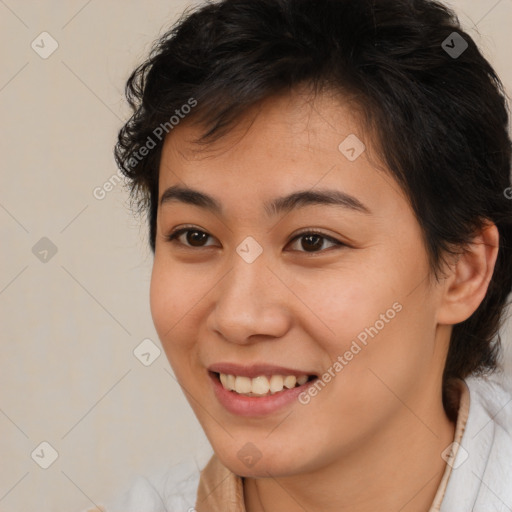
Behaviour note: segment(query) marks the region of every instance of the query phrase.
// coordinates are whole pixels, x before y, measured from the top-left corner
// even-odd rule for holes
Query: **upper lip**
[[[293,375],[297,377],[304,375],[317,375],[312,372],[282,367],[282,366],[263,364],[263,363],[248,365],[242,365],[234,363],[220,363],[213,364],[208,367],[209,371],[228,375],[243,376],[253,378],[264,375],[266,376],[277,375]]]

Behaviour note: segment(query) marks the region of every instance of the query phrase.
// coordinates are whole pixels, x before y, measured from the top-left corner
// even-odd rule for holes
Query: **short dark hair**
[[[511,143],[508,131],[508,107],[502,83],[471,37],[463,31],[455,13],[438,2],[427,0],[223,0],[188,9],[173,27],[156,42],[148,59],[130,75],[125,93],[134,113],[120,132],[115,151],[117,164],[130,181],[130,192],[138,211],[148,213],[151,250],[155,250],[159,163],[164,137],[155,137],[155,127],[164,127],[167,134],[172,128],[170,118],[192,99],[197,105],[190,114],[205,131],[196,142],[204,145],[224,135],[249,107],[264,99],[304,84],[317,94],[324,89],[355,97],[366,126],[376,135],[375,144],[383,161],[408,197],[422,230],[431,268],[436,278],[446,256],[462,250],[487,220],[496,224],[500,237],[499,255],[487,294],[473,315],[453,328],[443,380],[491,371],[497,367],[500,344],[499,331],[508,294],[512,286],[512,201],[506,197],[510,186]],[[138,153],[152,139],[155,147],[142,159]]]

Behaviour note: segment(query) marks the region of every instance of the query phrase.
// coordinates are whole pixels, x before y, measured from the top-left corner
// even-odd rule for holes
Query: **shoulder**
[[[195,462],[187,461],[160,470],[148,476],[140,475],[133,479],[130,485],[123,492],[106,503],[102,503],[103,512],[193,512],[196,500],[196,494],[199,481],[200,468]],[[98,512],[98,508],[91,508],[84,512]]]
[[[469,416],[467,429],[471,432],[471,439],[467,435],[465,441],[478,444],[486,443],[491,449],[490,455],[495,451],[502,458],[505,454],[509,456],[510,464],[512,464],[512,379],[500,371],[489,376],[471,377],[465,380],[470,392]]]
[[[472,376],[464,379],[471,392],[471,399],[478,402],[485,408],[504,405],[500,402],[504,399],[510,399],[512,396],[512,377],[500,370],[486,376]]]
[[[446,493],[441,511],[447,511],[456,509],[481,511],[488,510],[509,510],[512,506],[512,380],[499,371],[489,376],[471,376],[464,381],[469,389],[469,413],[463,436],[452,467],[452,473],[448,482]]]

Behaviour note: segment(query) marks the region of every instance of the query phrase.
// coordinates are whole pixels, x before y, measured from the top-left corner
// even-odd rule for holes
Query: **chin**
[[[230,470],[237,475],[243,477],[260,478],[271,477],[286,477],[307,471],[304,465],[304,454],[302,449],[294,449],[292,454],[277,447],[269,446],[268,441],[264,447],[264,442],[259,443],[260,449],[254,444],[249,442],[242,444],[241,448],[234,448],[238,443],[230,443],[228,447],[214,447],[215,453],[221,462]],[[292,452],[292,446],[298,445],[289,444],[288,449]]]

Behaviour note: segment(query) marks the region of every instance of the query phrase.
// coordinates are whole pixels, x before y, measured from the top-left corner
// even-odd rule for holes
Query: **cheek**
[[[379,270],[375,265],[366,269],[360,265],[353,265],[298,277],[294,289],[297,296],[305,298],[305,303],[309,308],[311,318],[315,318],[320,330],[326,334],[324,339],[329,340],[330,352],[344,350],[346,345],[350,345],[350,341],[355,338],[368,327],[380,320],[380,315],[391,309],[388,316],[394,317],[393,305],[400,297],[396,281],[390,277],[392,273]]]
[[[171,357],[178,353],[188,338],[179,333],[189,320],[187,318],[193,313],[193,307],[197,300],[197,296],[196,284],[189,279],[177,266],[165,263],[156,255],[152,271],[150,286],[150,308],[154,325],[164,349],[171,363]]]
[[[317,337],[333,362],[341,355],[343,368],[350,367],[349,371],[342,371],[349,379],[367,378],[368,368],[381,369],[394,368],[405,376],[417,370],[432,357],[432,341],[435,335],[433,300],[421,279],[422,270],[427,271],[427,267],[420,264],[419,257],[409,259],[417,263],[406,265],[391,253],[384,258],[381,252],[378,257],[367,260],[365,265],[337,269],[333,272],[302,278],[297,286],[298,295],[306,296],[311,310],[317,318],[316,323],[319,327],[317,333],[324,332],[328,334]]]
[[[161,341],[164,342],[163,335],[166,329],[170,329],[172,325],[172,314],[173,308],[168,307],[173,304],[173,288],[171,285],[172,277],[169,272],[163,272],[163,266],[159,264],[158,256],[155,256],[155,260],[153,265],[150,284],[150,308],[153,321]]]
[[[336,375],[333,385],[331,398],[343,405],[337,408],[340,420],[348,414],[353,415],[354,423],[352,427],[357,429],[357,424],[372,424],[374,417],[383,417],[396,410],[401,403],[396,396],[407,402],[414,392],[416,384],[427,382],[440,363],[440,354],[435,349],[435,325],[432,304],[423,297],[428,291],[421,286],[416,295],[382,293],[376,298],[375,294],[361,307],[347,305],[347,311],[352,311],[352,315],[343,313],[347,323],[339,322],[339,333],[343,332],[337,343],[330,343],[329,350],[332,360],[338,360],[338,365],[333,370]]]

